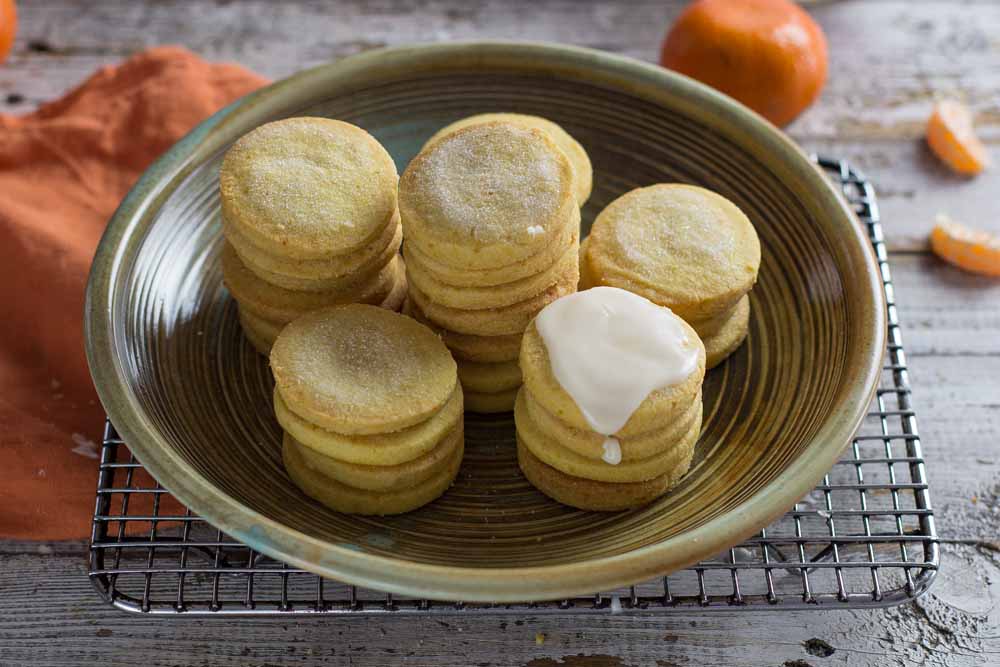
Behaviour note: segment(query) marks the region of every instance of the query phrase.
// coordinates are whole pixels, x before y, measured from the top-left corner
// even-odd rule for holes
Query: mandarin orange
[[[661,53],[661,64],[705,83],[737,99],[780,127],[788,124],[816,99],[825,82],[827,73],[827,44],[822,29],[804,10],[789,0],[695,0],[684,10],[666,36]]]
[[[14,41],[17,25],[17,14],[14,0],[0,0],[0,63],[4,60],[11,49]]]

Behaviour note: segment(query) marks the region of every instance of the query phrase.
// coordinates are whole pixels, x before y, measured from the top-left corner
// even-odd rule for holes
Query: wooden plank
[[[1000,281],[973,275],[962,271],[929,254],[898,254],[891,257],[890,264],[900,316],[903,326],[903,342],[914,367],[918,369],[927,356],[959,356],[971,359],[975,357],[1000,355]],[[984,385],[978,389],[989,393],[989,380],[984,378]],[[887,235],[893,232],[894,222],[886,222]],[[918,391],[926,389],[917,379]]]
[[[568,666],[673,665],[706,664],[739,667],[771,667],[800,659],[814,667],[829,664],[873,665],[896,664],[982,665],[984,655],[1000,651],[993,606],[1000,592],[993,576],[980,579],[981,588],[972,592],[960,577],[941,581],[933,593],[918,603],[895,609],[858,612],[790,612],[755,614],[688,614],[665,618],[608,616],[596,617],[475,617],[462,615],[423,620],[402,617],[303,619],[172,619],[127,615],[99,602],[85,577],[80,556],[54,556],[43,559],[27,556],[3,557],[0,577],[0,659],[4,664],[59,665],[101,664],[132,665],[220,665],[329,664],[380,665],[395,664],[457,666],[482,665]],[[944,563],[954,569],[990,572],[986,557],[968,545],[948,546]],[[822,659],[824,644],[835,652]]]
[[[683,4],[680,0],[624,3],[519,0],[514,3],[466,3],[456,0],[321,3],[217,2],[208,1],[79,5],[71,0],[21,2],[21,26],[14,52],[0,72],[0,112],[19,112],[59,95],[99,67],[155,44],[181,42],[210,60],[234,60],[271,77],[282,77],[300,69],[372,48],[409,42],[490,37],[557,41],[599,48],[655,62],[664,32]],[[923,124],[936,95],[958,95],[974,106],[983,135],[992,143],[1000,143],[1000,70],[994,66],[1000,53],[1000,5],[995,3],[915,2],[876,0],[863,3],[825,3],[811,9],[829,35],[832,46],[829,82],[819,102],[792,126],[789,132],[808,149],[848,157],[873,174],[881,188],[885,215],[895,223],[889,238],[891,250],[922,249],[936,212],[945,212],[970,223],[1000,232],[1000,201],[992,195],[1000,184],[1000,171],[970,181],[950,175],[929,153],[921,141]],[[14,105],[6,100],[11,93],[24,98]]]

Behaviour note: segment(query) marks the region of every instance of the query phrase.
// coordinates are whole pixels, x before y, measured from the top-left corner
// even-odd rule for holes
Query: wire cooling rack
[[[938,568],[938,547],[903,347],[893,288],[874,190],[868,181],[845,162],[816,157],[818,164],[838,183],[867,230],[877,256],[888,305],[887,357],[877,395],[860,429],[845,454],[819,485],[787,514],[754,537],[709,560],[666,577],[621,590],[600,592],[584,597],[542,603],[493,605],[407,599],[326,579],[280,563],[232,539],[182,507],[144,473],[110,423],[105,426],[90,554],[90,578],[103,598],[121,610],[158,615],[383,615],[481,613],[562,614],[636,613],[663,614],[692,611],[870,607],[895,605],[914,598],[928,589]]]

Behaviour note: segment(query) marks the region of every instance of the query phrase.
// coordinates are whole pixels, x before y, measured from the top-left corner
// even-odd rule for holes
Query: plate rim
[[[847,203],[794,142],[764,119],[731,98],[682,75],[628,57],[586,48],[543,42],[488,40],[389,47],[370,51],[308,69],[245,96],[203,121],[144,172],[110,219],[96,251],[86,289],[84,329],[88,363],[101,403],[120,435],[151,475],[182,503],[219,528],[259,552],[317,574],[373,589],[419,598],[481,602],[515,602],[558,599],[619,588],[673,572],[719,552],[759,531],[801,499],[834,465],[860,425],[878,387],[887,332],[885,298],[874,251]],[[729,511],[679,535],[617,555],[555,565],[503,568],[460,568],[409,561],[365,552],[354,545],[336,544],[316,538],[260,514],[218,488],[174,452],[144,418],[125,377],[113,340],[115,279],[127,250],[138,242],[134,232],[203,157],[229,143],[225,136],[246,124],[258,124],[270,111],[332,80],[360,77],[376,69],[410,68],[459,59],[469,68],[488,62],[516,61],[523,68],[536,71],[584,71],[598,79],[629,80],[647,93],[657,87],[710,114],[709,124],[747,131],[749,140],[763,143],[788,165],[781,178],[818,196],[829,215],[849,222],[847,254],[864,268],[860,290],[871,298],[858,305],[862,319],[856,326],[867,331],[839,387],[834,408],[799,456],[769,483]]]

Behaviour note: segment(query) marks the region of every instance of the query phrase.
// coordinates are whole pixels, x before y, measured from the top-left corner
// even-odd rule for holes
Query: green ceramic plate
[[[595,51],[546,44],[460,43],[374,51],[302,73],[242,99],[203,123],[146,172],[111,220],[96,256],[88,290],[86,323],[89,363],[104,406],[135,454],[158,480],[191,509],[260,552],[330,577],[385,590],[433,598],[490,601],[553,599],[626,585],[684,567],[748,536],[790,507],[830,468],[857,427],[873,395],[884,343],[884,306],[873,255],[850,211],[802,152],[777,130],[731,99],[661,68]],[[401,171],[426,138],[446,123],[473,113],[508,110],[547,116],[565,127],[587,148],[595,168],[595,191],[584,211],[585,227],[605,204],[628,189],[663,181],[689,181],[715,190],[735,201],[755,223],[762,242],[763,258],[748,342],[727,363],[709,374],[705,388],[705,428],[691,472],[673,492],[650,506],[621,514],[593,514],[562,507],[533,490],[517,471],[511,418],[467,418],[467,456],[455,486],[442,499],[412,514],[391,518],[352,517],[331,512],[297,491],[281,468],[279,428],[272,415],[267,364],[241,336],[234,305],[221,283],[217,172],[222,152],[241,135],[269,119],[306,114],[341,118],[370,130],[393,154]]]

